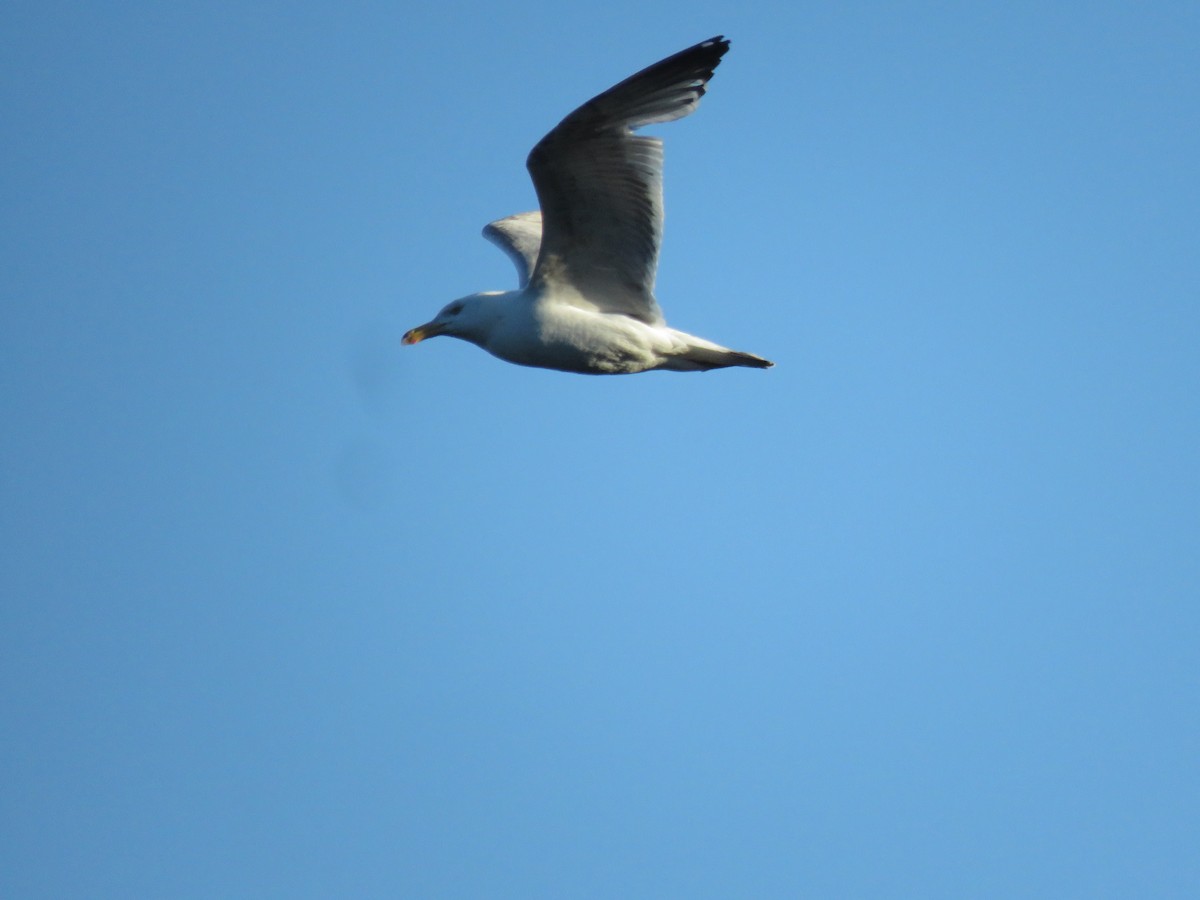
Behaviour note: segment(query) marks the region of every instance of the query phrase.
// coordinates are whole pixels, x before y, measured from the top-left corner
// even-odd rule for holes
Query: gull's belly
[[[530,307],[527,312],[509,317],[494,330],[485,349],[500,358],[516,364],[590,374],[617,374],[643,371],[658,364],[660,358],[654,351],[653,335],[648,327],[625,316],[599,313],[567,306]]]

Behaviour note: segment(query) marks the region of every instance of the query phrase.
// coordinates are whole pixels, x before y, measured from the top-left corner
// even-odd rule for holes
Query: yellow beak
[[[405,333],[402,338],[402,344],[407,345],[415,344],[427,338],[438,335],[442,332],[431,322],[412,329]]]

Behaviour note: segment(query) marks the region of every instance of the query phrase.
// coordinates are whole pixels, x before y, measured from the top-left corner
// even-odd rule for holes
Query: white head
[[[497,299],[504,296],[504,292],[484,292],[463,297],[446,305],[433,320],[410,330],[403,335],[402,342],[407,345],[417,343],[427,338],[442,335],[452,336],[483,346],[495,322],[501,317],[502,305]]]

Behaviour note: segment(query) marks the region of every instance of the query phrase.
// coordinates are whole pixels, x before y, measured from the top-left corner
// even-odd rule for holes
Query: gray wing
[[[537,144],[526,161],[540,202],[543,221],[541,252],[530,280],[536,285],[548,282],[569,283],[597,309],[627,315],[654,325],[664,321],[653,294],[662,226],[662,141],[633,135],[634,128],[683,118],[694,110],[730,42],[719,36],[671,56],[635,74],[576,109]]]
[[[525,288],[536,265],[542,240],[542,216],[539,211],[519,213],[490,223],[483,228],[483,236],[504,251],[512,260],[517,268],[520,288]]]

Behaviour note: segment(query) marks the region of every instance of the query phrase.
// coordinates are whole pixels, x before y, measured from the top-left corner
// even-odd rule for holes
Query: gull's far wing
[[[483,236],[501,249],[511,258],[517,269],[520,289],[526,287],[537,262],[542,239],[542,214],[538,211],[515,214],[490,223],[482,231]]]
[[[619,313],[653,324],[663,322],[653,291],[662,227],[662,143],[658,139],[633,135],[634,128],[683,118],[694,110],[730,42],[718,36],[660,61],[612,87],[575,110],[538,143],[526,161],[540,202],[543,224],[541,251],[530,279],[535,283],[556,282],[569,284],[601,311]]]

